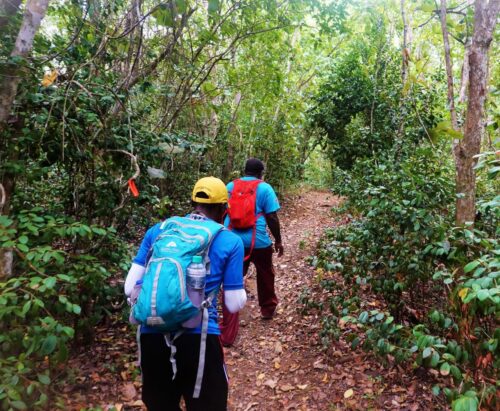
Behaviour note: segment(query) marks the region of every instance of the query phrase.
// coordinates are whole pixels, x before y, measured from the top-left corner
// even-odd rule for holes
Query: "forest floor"
[[[276,288],[280,303],[272,321],[261,320],[256,295],[255,275],[251,269],[245,282],[250,299],[240,316],[240,333],[233,347],[224,349],[230,380],[228,411],[315,410],[435,410],[444,408],[431,394],[432,376],[399,366],[383,367],[373,356],[358,349],[353,351],[342,337],[325,349],[320,340],[321,320],[317,314],[302,315],[299,298],[305,286],[320,293],[315,282],[316,272],[307,262],[307,257],[312,255],[325,228],[337,226],[346,223],[346,217],[331,212],[339,203],[339,199],[328,192],[309,191],[286,199],[280,212],[285,253],[281,258],[274,258],[277,273]],[[135,337],[121,315],[106,325],[97,328],[95,342],[87,351],[81,352],[67,364],[70,376],[61,390],[66,401],[65,410],[137,410],[143,407],[140,397],[140,374],[137,366]]]

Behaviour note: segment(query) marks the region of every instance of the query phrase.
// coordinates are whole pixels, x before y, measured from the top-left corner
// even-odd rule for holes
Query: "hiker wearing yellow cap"
[[[219,204],[223,205],[222,214],[223,216],[228,200],[228,192],[224,183],[219,179],[215,177],[204,177],[197,181],[193,189],[192,197],[192,201],[197,204]]]
[[[143,381],[142,398],[149,411],[180,410],[179,403],[183,396],[188,411],[199,410],[227,410],[228,383],[220,340],[220,332],[217,320],[217,294],[220,287],[224,289],[225,308],[234,313],[240,310],[246,302],[246,295],[243,284],[243,264],[244,248],[241,239],[221,225],[228,200],[228,193],[223,181],[214,177],[206,177],[199,180],[194,186],[191,199],[194,210],[185,217],[173,217],[150,228],[147,232],[132,265],[125,283],[125,294],[130,296],[137,284],[144,280],[138,300],[144,299],[152,265],[160,274],[155,286],[160,287],[163,268],[155,268],[155,261],[175,260],[179,255],[185,256],[195,239],[202,238],[208,232],[213,234],[208,242],[196,249],[196,255],[203,255],[208,272],[205,278],[205,306],[203,320],[196,328],[182,328],[165,333],[157,324],[163,321],[157,318],[140,326],[140,358]],[[160,307],[161,301],[156,301],[153,308]],[[162,260],[157,253],[165,253]],[[201,230],[192,232],[198,225]],[[141,310],[135,309],[134,314]],[[181,295],[186,296],[185,290]]]

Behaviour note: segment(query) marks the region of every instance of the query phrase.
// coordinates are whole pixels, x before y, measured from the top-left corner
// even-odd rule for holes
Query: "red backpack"
[[[234,185],[231,196],[228,202],[228,213],[230,220],[229,229],[246,229],[253,228],[251,246],[249,255],[252,251],[255,243],[256,227],[256,223],[259,217],[263,215],[263,213],[256,214],[256,201],[257,187],[263,180],[256,180],[244,181],[240,179],[234,180]],[[246,259],[250,256],[248,255],[245,259]]]

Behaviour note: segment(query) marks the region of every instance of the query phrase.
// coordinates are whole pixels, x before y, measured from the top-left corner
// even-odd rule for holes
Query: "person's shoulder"
[[[231,249],[240,245],[243,246],[243,243],[240,237],[231,231],[227,229],[222,229],[218,234],[214,240],[213,246],[218,248],[218,247],[227,249]]]
[[[264,181],[263,181],[259,184],[259,188],[261,186],[267,188],[273,189],[273,188],[268,182]]]
[[[153,235],[161,230],[161,226],[163,222],[158,222],[149,228],[146,233],[147,237],[149,235]]]
[[[258,189],[260,191],[268,193],[270,192],[274,193],[275,192],[273,187],[268,183],[264,181],[259,184]]]
[[[225,242],[236,243],[240,241],[241,241],[240,237],[230,230],[225,228],[219,232],[219,233],[214,241],[217,240],[220,242]]]

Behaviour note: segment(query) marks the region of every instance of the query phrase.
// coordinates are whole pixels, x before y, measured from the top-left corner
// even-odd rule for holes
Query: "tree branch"
[[[6,203],[7,198],[6,194],[5,189],[2,183],[0,183],[0,215],[4,214],[3,213],[3,209]]]
[[[129,179],[136,179],[139,177],[140,173],[140,168],[138,163],[137,156],[127,151],[119,149],[108,149],[104,151],[111,152],[116,152],[124,154],[130,157],[131,159],[132,164],[135,168],[135,172],[132,177],[130,177],[126,182],[122,184],[123,187],[127,186],[128,182]]]

